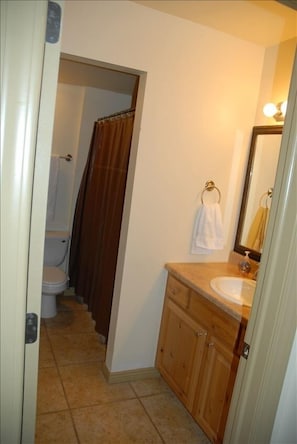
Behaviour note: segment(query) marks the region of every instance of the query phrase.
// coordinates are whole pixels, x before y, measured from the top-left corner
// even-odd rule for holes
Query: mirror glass
[[[247,249],[251,252],[250,257],[255,260],[260,261],[269,215],[278,160],[283,126],[254,126],[252,133],[250,151],[243,193],[240,213],[234,249],[237,252],[243,254]]]

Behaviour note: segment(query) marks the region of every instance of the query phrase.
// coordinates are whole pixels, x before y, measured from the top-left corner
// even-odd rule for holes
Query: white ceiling
[[[153,9],[213,28],[251,42],[265,46],[272,46],[297,36],[297,0],[283,0],[295,6],[295,10],[274,0],[163,0],[132,0],[134,2]]]
[[[134,0],[138,4],[197,23],[210,27],[263,46],[272,46],[297,36],[297,11],[272,0],[196,0]],[[74,58],[66,60],[62,55],[59,73],[59,82],[108,90],[124,94],[132,94],[135,82],[135,75],[95,66],[91,62],[82,63]],[[297,6],[297,0],[280,0],[293,3]]]

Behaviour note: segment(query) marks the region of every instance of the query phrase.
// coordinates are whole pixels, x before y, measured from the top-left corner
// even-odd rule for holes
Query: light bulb
[[[286,115],[287,105],[287,101],[286,101],[282,102],[282,103],[280,107],[281,111],[284,117]]]
[[[277,112],[278,111],[276,105],[272,103],[267,103],[263,108],[263,112],[266,117],[273,117]]]

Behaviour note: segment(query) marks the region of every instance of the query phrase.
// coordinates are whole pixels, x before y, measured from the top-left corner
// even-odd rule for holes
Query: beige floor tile
[[[72,293],[69,289],[64,291],[64,293],[58,295],[57,298],[57,309],[58,311],[79,310],[87,310],[87,305],[80,302],[73,291]]]
[[[134,443],[141,444],[158,444],[162,442],[156,430],[145,413],[143,408],[138,400],[134,399],[120,402],[105,404],[98,406],[88,407],[71,411],[73,416],[80,443],[85,444],[130,444]]]
[[[170,391],[170,389],[168,386],[161,377],[156,377],[158,378],[153,378],[135,381],[136,382],[131,382],[131,384],[136,393],[138,397],[149,396]]]
[[[87,305],[79,302],[74,295],[58,295],[57,298],[57,310],[60,311],[75,311],[80,310],[87,311]]]
[[[69,365],[71,366],[60,367],[60,372],[62,381],[70,408],[80,407],[127,399],[135,398],[135,395],[129,383],[109,384],[106,381],[101,371],[101,363],[94,363],[92,364]]]
[[[86,311],[87,313],[87,305],[77,300],[75,296],[62,296],[57,299],[57,310],[60,311]]]
[[[50,336],[53,334],[74,334],[91,333],[95,333],[95,322],[91,318],[90,313],[82,310],[75,311],[64,311],[58,312],[55,318],[45,319],[45,323],[48,335]]]
[[[40,338],[39,359],[39,368],[51,367],[55,367],[55,363],[54,356],[52,352],[51,345],[47,336],[43,334]]]
[[[89,334],[71,334],[50,335],[49,339],[51,343],[56,361],[58,366],[60,366],[77,363],[88,362],[103,362],[105,358],[105,347],[99,341],[98,335],[94,332]]]
[[[186,410],[175,396],[170,392],[140,399],[152,421],[155,425],[163,439],[165,443],[176,444],[209,444],[209,441],[201,430]]]
[[[38,414],[50,412],[54,412],[67,409],[68,407],[64,394],[64,392],[58,372],[56,368],[40,368],[39,371],[38,383],[37,402],[37,410]]]
[[[77,444],[78,442],[73,425],[69,410],[64,412],[52,413],[37,416],[36,425],[35,444]]]
[[[154,378],[127,383],[107,384],[101,370],[105,357],[106,347],[99,341],[99,336],[94,330],[94,323],[84,305],[77,303],[73,296],[58,296],[58,313],[55,318],[42,320],[40,334],[40,351],[36,438],[36,444],[129,444],[133,443],[208,444],[209,442],[203,433],[171,391],[162,378]],[[75,429],[72,422],[72,416],[75,422]],[[79,439],[75,436],[77,430]]]
[[[40,338],[44,336],[47,336],[47,333],[45,324],[44,319],[41,319],[40,322]]]

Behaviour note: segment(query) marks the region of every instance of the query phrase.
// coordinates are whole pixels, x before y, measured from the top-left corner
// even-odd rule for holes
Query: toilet
[[[46,231],[44,251],[44,263],[42,289],[41,312],[41,318],[51,318],[57,315],[56,300],[56,296],[64,292],[68,285],[68,278],[65,272],[62,268],[62,266],[67,254],[69,242],[69,232],[63,231]]]

